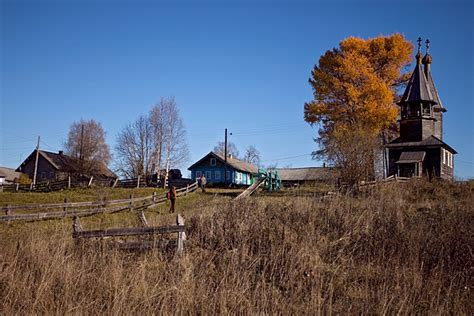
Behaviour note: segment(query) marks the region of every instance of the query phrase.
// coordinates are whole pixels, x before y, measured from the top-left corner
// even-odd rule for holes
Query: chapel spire
[[[420,36],[417,41],[418,41],[418,51],[416,55],[416,65],[411,77],[407,85],[404,93],[399,103],[399,104],[408,103],[412,103],[427,102],[435,105],[436,102],[433,97],[430,89],[428,83],[427,78],[423,70],[422,65],[421,50],[422,40]]]

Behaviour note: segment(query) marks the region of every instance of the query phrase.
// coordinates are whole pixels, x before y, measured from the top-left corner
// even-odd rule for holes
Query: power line
[[[309,154],[304,154],[292,156],[284,157],[275,159],[265,160],[261,162],[270,162],[284,160],[292,159],[297,158],[304,157],[312,155],[311,153]]]

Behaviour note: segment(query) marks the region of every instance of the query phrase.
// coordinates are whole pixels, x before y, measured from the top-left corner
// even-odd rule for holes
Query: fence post
[[[136,188],[139,188],[140,186],[140,176],[139,174],[137,180],[137,184]]]
[[[155,204],[156,200],[156,191],[154,191],[152,195],[152,203]]]
[[[77,233],[82,231],[83,230],[81,225],[77,216],[74,216],[73,219],[73,226],[72,224],[73,232],[73,238],[75,238],[77,237]],[[76,239],[76,245],[78,245],[79,240]]]
[[[65,204],[63,206],[63,210],[65,216],[67,209],[66,203],[68,202],[68,201],[67,197],[64,198],[64,202]]]
[[[92,175],[89,181],[88,186],[89,187],[91,187],[93,179],[93,177]]]
[[[112,186],[112,190],[113,189],[115,188],[117,184],[119,179],[117,178],[116,178]]]
[[[184,240],[186,239],[186,235],[184,232],[180,232],[178,233],[177,244],[177,254],[180,255],[183,253],[184,249]],[[177,226],[184,226],[184,221],[183,217],[179,214],[177,214],[176,221]]]
[[[138,213],[138,217],[143,227],[148,227],[148,223],[143,211],[141,211]]]
[[[185,195],[187,196],[189,191],[189,184],[187,184],[186,187],[186,191]]]
[[[10,205],[7,205],[7,207],[5,211],[5,214],[8,216],[12,215],[11,214],[11,212]],[[8,220],[8,223],[10,223],[10,220]]]
[[[34,190],[33,189],[33,182],[31,182],[30,185],[30,191]]]
[[[68,175],[68,189],[71,189],[71,177],[72,176]]]
[[[16,190],[18,193],[19,189],[19,183],[16,183]]]
[[[130,194],[129,210],[129,211],[133,211],[133,194]]]

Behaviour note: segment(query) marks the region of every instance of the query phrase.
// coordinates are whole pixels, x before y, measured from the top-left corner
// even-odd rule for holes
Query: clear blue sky
[[[261,151],[263,163],[281,166],[319,166],[322,162],[311,160],[309,153],[315,149],[314,137],[317,131],[303,121],[303,103],[312,99],[312,91],[307,81],[313,66],[322,54],[348,36],[371,37],[399,32],[414,43],[419,36],[431,39],[432,73],[442,101],[448,110],[445,116],[444,140],[459,152],[455,161],[456,175],[465,178],[474,178],[473,137],[474,133],[473,34],[473,1],[458,2],[406,1],[329,1],[325,2],[285,1],[247,1],[243,2],[191,1],[157,2],[143,1],[1,1],[0,166],[17,167],[35,147],[37,135],[42,135],[41,149],[60,150],[66,138],[70,123],[81,118],[99,120],[106,131],[109,145],[114,149],[116,136],[122,127],[146,112],[163,96],[175,96],[187,129],[191,158],[185,168],[211,150],[224,136],[224,127],[234,134],[229,138],[243,152],[246,146],[253,144]]]

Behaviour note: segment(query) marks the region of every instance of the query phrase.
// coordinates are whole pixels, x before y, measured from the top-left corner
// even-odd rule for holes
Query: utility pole
[[[37,171],[39,155],[39,154],[40,136],[38,136],[37,144],[36,149],[36,155],[34,171],[33,180],[33,185],[36,185]]]
[[[227,186],[227,127],[225,130],[225,145],[224,152],[225,160],[224,158],[225,163],[224,177],[224,183],[226,188]]]
[[[82,123],[81,127],[81,131],[80,148],[79,158],[80,170],[80,174],[82,177],[83,171],[83,164],[82,160],[83,150],[83,138],[84,130],[84,126]]]

